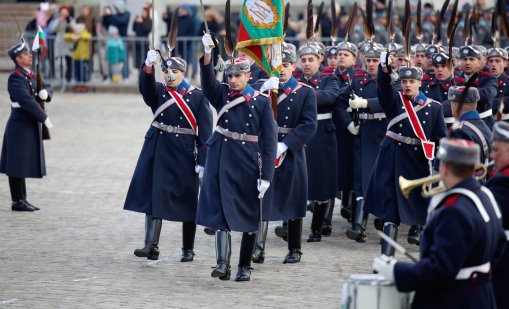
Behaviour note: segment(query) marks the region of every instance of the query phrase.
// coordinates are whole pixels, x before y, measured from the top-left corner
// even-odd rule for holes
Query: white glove
[[[287,152],[288,147],[284,142],[278,142],[277,145],[277,151],[276,158],[279,158],[286,150]]]
[[[258,198],[263,198],[263,197],[265,193],[268,189],[270,186],[270,182],[266,180],[261,179],[263,180],[258,179],[257,184],[257,188],[259,192]]]
[[[39,91],[38,96],[42,101],[43,101],[47,100],[48,96],[48,93],[46,89],[43,89]]]
[[[390,74],[391,80],[393,83],[398,81],[399,79],[399,74],[397,72],[393,71]]]
[[[158,57],[158,55],[156,51],[154,50],[150,50],[147,52],[147,56],[145,61],[145,65],[148,66],[153,66],[153,64],[157,61]]]
[[[388,58],[387,52],[381,52],[380,59],[380,63],[382,67],[386,67],[390,65],[390,56]],[[389,63],[387,63],[388,61]]]
[[[211,46],[214,46],[214,43],[212,38],[210,34],[206,33],[205,33],[202,38],[202,42],[204,47],[204,52],[207,54],[211,53],[212,50]]]
[[[352,109],[367,108],[368,105],[368,101],[365,99],[354,94],[354,98],[349,100],[349,104]]]
[[[44,122],[44,124],[45,124],[47,128],[52,128],[53,126],[48,116]]]
[[[353,121],[351,122],[350,123],[347,128],[350,132],[350,133],[354,135],[358,135],[359,134],[360,126],[355,126],[353,122]]]
[[[398,261],[392,257],[389,257],[385,255],[380,255],[382,256],[376,257],[374,258],[372,267],[375,270],[381,275],[384,276],[387,281],[394,282],[394,269],[395,265]]]
[[[200,180],[203,179],[204,167],[199,165],[197,165],[196,164],[195,169],[196,174],[198,174]]]
[[[264,92],[268,90],[278,89],[279,85],[279,78],[278,78],[274,76],[272,77],[271,77],[266,81],[263,84],[260,89],[260,92]]]

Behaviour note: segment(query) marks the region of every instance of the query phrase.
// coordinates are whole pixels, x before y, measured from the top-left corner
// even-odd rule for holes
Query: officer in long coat
[[[324,74],[319,71],[320,59],[319,51],[313,45],[306,45],[300,49],[298,53],[301,63],[301,68],[303,73],[299,81],[313,88],[316,94],[317,108],[317,119],[318,121],[317,130],[314,136],[307,144],[305,149],[308,175],[308,199],[314,202],[314,209],[311,227],[311,233],[307,242],[317,242],[321,241],[322,223],[330,200],[336,197],[337,189],[337,146],[335,132],[335,127],[332,121],[333,114],[337,109],[336,99],[338,95],[338,78],[333,74]]]
[[[187,67],[186,61],[175,56],[164,60],[162,67],[166,84],[156,82],[153,65],[159,57],[155,50],[150,50],[147,54],[147,59],[140,69],[139,89],[145,103],[153,112],[153,120],[145,136],[145,141],[132,178],[123,209],[146,213],[145,244],[144,248],[135,250],[134,255],[157,261],[159,254],[158,242],[161,230],[162,220],[182,222],[182,236],[183,242],[181,262],[193,261],[196,225],[195,221],[200,178],[203,173],[206,155],[206,142],[212,131],[212,114],[207,100],[200,89],[189,84],[184,78]]]
[[[428,221],[423,232],[420,250],[421,258],[416,263],[401,262],[385,256],[375,258],[373,268],[388,280],[395,282],[397,289],[404,292],[415,291],[412,308],[459,308],[463,309],[474,308],[497,308],[495,301],[491,279],[491,261],[497,254],[506,241],[502,228],[500,211],[491,192],[472,177],[475,168],[474,165],[479,162],[480,152],[479,146],[471,141],[453,139],[441,140],[437,156],[440,160],[440,174],[447,191],[433,198],[433,202],[429,207]]]
[[[385,115],[378,99],[376,78],[380,61],[380,55],[383,50],[383,46],[367,46],[364,51],[365,65],[368,70],[364,73],[359,73],[355,74],[352,82],[354,97],[349,100],[349,107],[354,110],[358,110],[359,123],[360,127],[358,135],[355,135],[353,147],[353,165],[354,185],[356,201],[353,211],[352,220],[352,226],[346,232],[347,237],[358,242],[366,242],[366,222],[368,217],[363,208],[367,188],[372,169],[378,152],[378,148],[385,134],[387,124]]]
[[[428,200],[416,192],[412,192],[409,199],[404,199],[398,184],[398,177],[402,176],[408,179],[415,179],[431,175],[435,148],[441,138],[447,135],[440,103],[427,98],[419,89],[422,77],[422,69],[415,67],[400,67],[399,74],[402,84],[402,91],[393,91],[390,74],[384,62],[378,70],[378,97],[388,121],[388,128],[385,136],[380,145],[378,154],[368,186],[365,202],[365,210],[384,221],[383,232],[394,239],[397,239],[397,227],[401,223],[412,225],[421,225],[425,223]],[[394,249],[383,240],[382,245],[382,253],[389,255],[394,255]],[[380,59],[385,62],[386,57],[383,52]],[[417,131],[423,133],[418,135]]]
[[[492,100],[492,111],[495,116],[496,120],[503,120],[508,121],[509,119],[508,112],[509,114],[509,104],[503,104],[503,100],[507,99],[509,96],[509,76],[505,72],[505,68],[507,67],[509,58],[508,52],[504,49],[500,48],[490,48],[487,53],[488,61],[487,65],[489,72],[497,78],[497,93],[496,97]]]
[[[474,73],[478,73],[477,78],[473,81],[473,86],[478,88],[480,97],[478,102],[477,109],[481,117],[491,129],[494,122],[492,110],[492,102],[497,94],[497,79],[488,71],[482,70],[481,61],[482,53],[477,49],[472,46],[465,46],[460,49],[460,54],[462,65],[462,71],[459,71],[455,78],[455,85],[460,86],[466,85],[467,81]]]
[[[265,242],[267,234],[268,221],[288,220],[287,242],[289,251],[283,263],[299,263],[302,254],[301,247],[302,221],[306,214],[308,179],[306,159],[304,147],[309,140],[314,136],[317,127],[316,96],[314,89],[307,85],[297,81],[292,75],[296,67],[297,56],[295,46],[287,43],[283,50],[282,65],[279,81],[273,87],[278,89],[278,110],[277,114],[278,132],[278,148],[275,171],[272,183],[264,197],[263,206],[263,221],[262,229],[258,233],[252,261],[258,263],[263,263],[265,255]],[[270,79],[261,86],[263,90],[273,88],[268,86]]]
[[[490,140],[491,140],[492,133],[488,126],[481,118],[477,109],[477,102],[480,98],[478,90],[474,87],[470,87],[464,95],[465,87],[461,86],[454,86],[448,89],[448,99],[451,104],[452,112],[456,117],[457,122],[453,124],[449,133],[449,137],[470,140],[479,145],[481,150],[480,158],[480,162],[487,164],[490,158],[491,146]],[[464,96],[463,103],[461,106],[461,111],[459,111],[460,106],[459,102],[463,96]]]
[[[251,261],[260,214],[260,201],[273,178],[277,145],[277,127],[268,97],[255,90],[248,84],[250,69],[248,58],[235,59],[224,72],[228,77],[228,84],[222,84],[216,80],[212,66],[209,46],[213,46],[212,38],[207,33],[202,38],[205,54],[201,61],[201,81],[204,93],[218,113],[217,128],[207,143],[208,149],[203,182],[197,213],[197,223],[216,230],[216,251],[217,265],[210,275],[223,280],[230,280],[230,267],[231,245],[230,231],[238,231],[243,233],[239,259],[239,266],[235,281],[250,281]]]
[[[423,81],[423,85],[421,87],[421,91],[429,98],[441,103],[443,107],[444,119],[447,127],[450,127],[455,121],[451,108],[451,104],[448,100],[448,91],[454,82],[454,75],[450,70],[447,63],[449,58],[444,52],[432,54],[432,64],[434,72],[434,75],[432,79],[428,81]]]
[[[339,94],[337,98],[338,111],[334,114],[333,121],[336,128],[336,136],[338,151],[338,188],[341,193],[342,210],[340,214],[350,221],[352,208],[355,198],[352,192],[354,188],[353,179],[353,145],[355,136],[359,131],[358,123],[353,122],[352,111],[348,103],[352,93],[352,81],[356,74],[360,74],[355,69],[355,65],[358,52],[357,48],[353,43],[345,41],[337,44],[338,66],[336,73],[339,83]]]
[[[509,279],[509,124],[504,122],[498,122],[493,125],[492,148],[492,155],[495,166],[493,176],[489,178],[486,187],[490,189],[494,196],[500,208],[502,215],[502,224],[507,240],[505,244],[505,249],[501,258],[493,263],[493,285],[498,308],[509,308],[509,296],[507,293],[507,283]]]
[[[15,64],[15,68],[9,77],[7,86],[11,103],[11,113],[7,123],[4,135],[0,161],[0,172],[8,176],[12,202],[11,207],[12,211],[30,211],[39,210],[39,207],[30,204],[27,200],[25,178],[41,178],[46,175],[45,157],[42,132],[42,123],[51,129],[52,125],[47,114],[37,102],[36,98],[47,102],[51,101],[52,91],[48,84],[44,84],[42,89],[38,92],[36,88],[37,84],[36,77],[31,70],[33,58],[24,40],[8,49],[8,55]]]

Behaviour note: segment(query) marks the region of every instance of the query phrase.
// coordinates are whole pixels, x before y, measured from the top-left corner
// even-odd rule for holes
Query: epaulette
[[[505,168],[507,169],[504,169],[502,173],[503,173],[504,176],[509,176],[509,168]]]
[[[426,103],[431,104],[431,103],[441,105],[441,102],[438,101],[430,98],[428,96],[427,99],[428,99]]]
[[[366,76],[366,72],[362,72],[360,73],[356,73],[352,76],[355,78],[356,77],[364,77]]]
[[[331,66],[326,66],[328,67],[323,68],[321,72],[321,76],[330,76],[334,75],[335,71],[335,68]]]
[[[304,87],[309,87],[307,88],[314,89],[312,87],[305,83],[298,81],[299,84]]]
[[[452,194],[445,199],[443,203],[444,206],[447,207],[453,206],[456,205],[457,200],[461,197],[461,194],[457,193],[458,194]]]
[[[486,71],[480,71],[480,76],[489,76],[492,74],[490,72]]]
[[[455,82],[464,83],[465,81],[465,79],[461,77],[455,77],[454,80]]]
[[[423,81],[431,81],[433,78],[429,75],[428,74],[424,74],[422,80]]]

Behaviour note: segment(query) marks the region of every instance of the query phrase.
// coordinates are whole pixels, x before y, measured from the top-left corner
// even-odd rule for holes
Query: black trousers
[[[26,200],[26,187],[25,178],[8,177],[11,196],[12,201],[14,202],[18,202],[21,200]]]

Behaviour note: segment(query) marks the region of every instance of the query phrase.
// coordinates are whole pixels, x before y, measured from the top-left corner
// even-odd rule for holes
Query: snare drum
[[[396,287],[395,284],[385,280],[383,276],[376,274],[351,274],[344,282],[342,289],[342,309],[410,309],[414,293],[407,293],[399,292]]]

